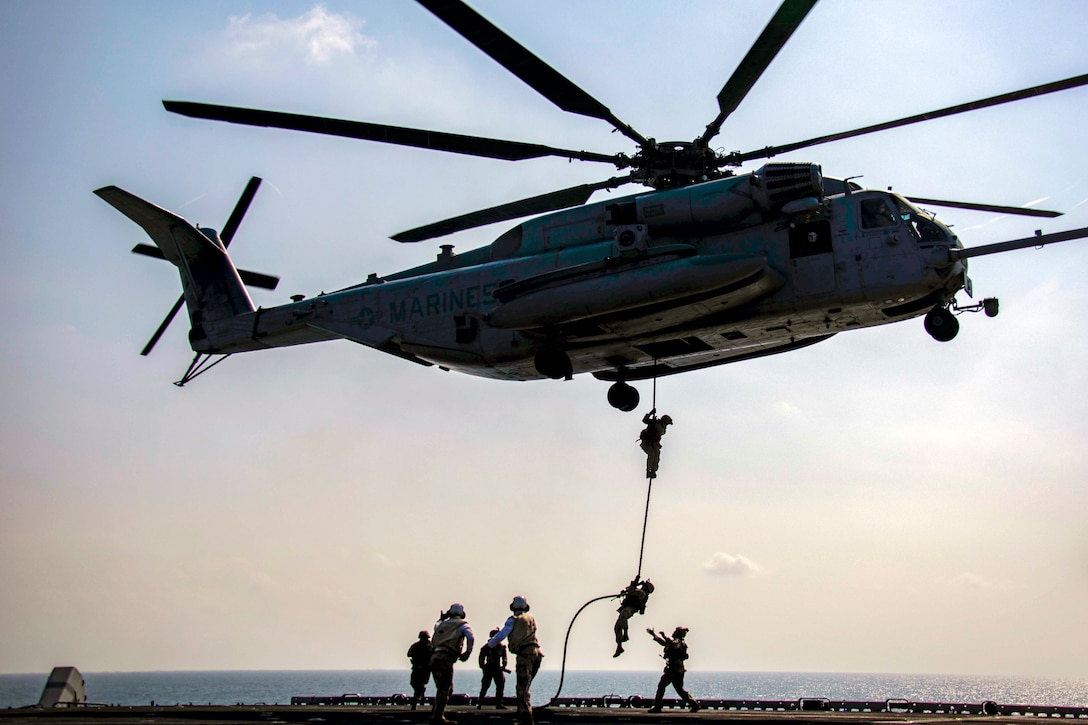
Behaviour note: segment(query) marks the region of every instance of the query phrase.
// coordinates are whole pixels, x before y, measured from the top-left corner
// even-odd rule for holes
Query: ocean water
[[[920,702],[1022,704],[1088,707],[1088,680],[1076,680],[926,675],[823,673],[689,672],[685,684],[697,699],[795,700],[802,698],[825,698],[835,700],[877,700],[898,699]],[[181,672],[83,672],[88,702],[122,705],[172,704],[183,703],[227,705],[289,703],[292,696],[340,695],[350,693],[381,696],[410,692],[407,670],[362,671],[203,671]],[[564,675],[562,697],[618,695],[652,698],[660,672],[571,671]],[[0,675],[0,708],[36,705],[49,673]],[[532,684],[534,704],[547,703],[558,691],[560,672],[543,670]],[[455,692],[471,695],[479,693],[480,677],[478,669],[466,667],[455,673]],[[512,674],[505,689],[509,697],[514,691]],[[433,695],[433,686],[428,686],[427,695]],[[674,696],[671,687],[666,696]]]

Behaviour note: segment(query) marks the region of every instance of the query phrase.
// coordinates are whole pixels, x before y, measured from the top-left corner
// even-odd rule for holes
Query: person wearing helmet
[[[514,596],[509,608],[513,613],[507,620],[503,627],[489,639],[488,646],[495,646],[508,637],[510,650],[516,655],[516,685],[518,722],[522,725],[533,725],[530,685],[540,668],[543,655],[539,647],[535,619],[529,614],[530,606],[523,596]]]
[[[684,679],[686,670],[684,662],[688,657],[687,645],[685,639],[688,629],[684,627],[676,627],[671,637],[666,637],[664,631],[660,632],[660,636],[650,628],[646,630],[656,642],[665,648],[662,655],[666,662],[664,671],[659,681],[653,706],[648,712],[659,713],[662,709],[661,705],[666,687],[671,684],[684,703],[688,704],[693,713],[698,711],[701,706],[684,687]]]
[[[447,719],[444,714],[449,699],[453,690],[453,678],[454,664],[458,659],[463,662],[469,660],[474,646],[474,637],[471,629],[465,618],[465,610],[461,604],[455,603],[450,605],[449,609],[441,614],[435,625],[431,643],[430,667],[436,690],[435,700],[430,722],[434,725],[454,725],[454,721]]]
[[[613,657],[618,657],[624,652],[623,643],[628,641],[628,620],[636,614],[644,614],[649,595],[654,591],[654,587],[649,580],[640,581],[636,576],[628,586],[623,589],[617,597],[623,597],[620,607],[617,609],[618,615],[614,628],[617,647]]]
[[[482,672],[481,689],[476,708],[480,710],[490,684],[494,680],[496,693],[496,709],[507,709],[503,704],[503,698],[508,661],[506,645],[500,643],[495,646],[491,646],[489,641],[480,648],[478,663]],[[493,637],[500,632],[499,628],[495,628],[490,631],[489,636]]]
[[[424,630],[419,632],[417,641],[408,648],[407,655],[411,662],[411,668],[410,683],[413,690],[413,697],[411,701],[411,709],[415,710],[424,697],[426,684],[430,678],[431,641],[429,632]]]
[[[647,426],[640,434],[639,445],[647,455],[646,476],[649,480],[656,478],[658,466],[660,461],[661,439],[666,432],[666,428],[673,423],[672,418],[666,414],[657,419],[655,407],[641,421]]]

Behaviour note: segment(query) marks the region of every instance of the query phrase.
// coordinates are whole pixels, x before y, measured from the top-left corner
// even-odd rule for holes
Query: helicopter
[[[637,145],[635,152],[608,154],[381,124],[185,101],[163,100],[165,110],[188,117],[323,134],[495,159],[518,160],[547,157],[614,165],[620,175],[453,217],[392,235],[398,242],[419,242],[494,223],[528,217],[485,246],[458,254],[446,243],[433,261],[389,275],[372,274],[360,284],[270,308],[254,307],[245,286],[276,287],[276,278],[236,268],[226,250],[261,182],[253,177],[221,232],[201,227],[113,185],[94,192],[143,228],[155,245],[140,244],[132,251],[168,260],[178,268],[184,293],[142,352],[148,354],[184,303],[190,316],[189,342],[196,356],[177,385],[184,385],[235,353],[344,338],[421,365],[502,380],[567,379],[586,372],[609,384],[607,401],[622,412],[637,409],[640,395],[629,383],[797,350],[846,331],[923,317],[925,331],[942,343],[955,338],[963,311],[999,312],[996,297],[961,305],[958,293],[974,296],[967,268],[969,258],[1088,237],[1087,227],[969,248],[927,207],[944,207],[1052,218],[1058,211],[906,196],[823,175],[819,164],[765,161],[778,154],[1088,85],[1088,74],[857,129],[747,152],[716,151],[709,145],[814,6],[817,0],[784,0],[717,96],[719,113],[693,141],[660,141],[642,134],[461,0],[417,0],[425,9],[563,111],[604,121]],[[592,194],[630,184],[649,188],[627,196],[589,203]],[[740,173],[737,168],[764,159],[758,170]]]

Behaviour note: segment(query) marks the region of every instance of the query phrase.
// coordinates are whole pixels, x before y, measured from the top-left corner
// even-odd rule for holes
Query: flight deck
[[[1001,704],[990,701],[979,703],[910,702],[906,700],[848,701],[811,698],[784,701],[766,700],[702,700],[700,710],[694,714],[681,706],[680,700],[665,700],[662,713],[649,713],[650,699],[612,695],[599,697],[560,698],[533,710],[537,725],[602,725],[606,723],[631,723],[635,725],[662,725],[666,723],[745,723],[756,725],[779,723],[823,725],[877,725],[959,723],[1023,723],[1043,718],[1088,721],[1088,707]],[[190,725],[195,722],[205,725],[271,724],[306,723],[314,725],[343,725],[367,723],[428,723],[431,698],[412,711],[404,695],[376,697],[346,695],[333,697],[294,697],[291,704],[208,705],[188,704],[129,706],[87,704],[52,708],[32,707],[0,710],[0,725]],[[476,708],[476,698],[454,694],[445,715],[462,725],[500,725],[517,722],[514,708],[498,710],[486,699],[481,709]]]

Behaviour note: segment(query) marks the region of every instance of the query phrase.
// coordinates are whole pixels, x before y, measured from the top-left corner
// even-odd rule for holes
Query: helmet
[[[689,629],[684,627],[676,627],[673,633],[673,638],[683,638],[689,631]]]
[[[648,580],[644,580],[642,583],[642,587],[645,592],[649,594],[649,593],[653,593],[654,589],[654,585]]]
[[[499,633],[500,629],[498,628],[493,628],[489,633],[489,637],[494,637],[495,635]]]
[[[522,612],[528,612],[530,608],[529,604],[523,596],[518,595],[513,598],[509,608],[515,612],[521,611]]]
[[[448,617],[454,617],[465,618],[465,611],[463,606],[459,603],[452,603],[446,613]]]
[[[422,640],[425,639],[429,639],[430,635],[428,631],[422,629],[419,633],[418,638]]]
[[[666,415],[661,416],[660,421],[665,424],[672,424],[673,422],[672,417],[666,414]]]

